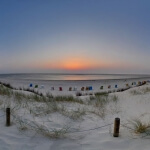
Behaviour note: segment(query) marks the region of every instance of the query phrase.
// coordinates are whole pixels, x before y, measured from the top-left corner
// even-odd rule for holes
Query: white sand
[[[40,149],[47,150],[121,150],[139,150],[143,149],[145,150],[149,150],[149,143],[150,145],[149,137],[141,138],[141,135],[136,135],[131,131],[125,127],[121,126],[120,131],[120,135],[117,139],[112,136],[113,130],[113,123],[115,117],[120,117],[121,121],[121,124],[125,124],[129,120],[136,117],[141,117],[145,121],[150,121],[150,116],[149,118],[150,110],[150,93],[141,94],[135,95],[131,94],[131,90],[136,90],[141,92],[145,87],[150,87],[148,82],[145,86],[135,87],[123,92],[118,92],[109,94],[110,96],[115,94],[119,100],[116,107],[107,106],[110,108],[106,115],[104,119],[99,117],[94,114],[87,114],[80,120],[73,120],[69,119],[58,113],[54,113],[49,116],[49,122],[44,122],[45,117],[41,118],[33,118],[38,122],[42,124],[40,120],[43,120],[45,126],[49,128],[60,128],[65,125],[69,125],[71,127],[70,131],[81,131],[95,128],[112,123],[112,125],[89,131],[72,133],[68,133],[65,137],[58,139],[50,139],[40,134],[36,134],[33,130],[19,131],[14,123],[9,127],[5,127],[5,115],[4,111],[0,110],[0,129],[1,127],[0,136],[0,149],[7,150],[42,150]],[[116,90],[119,88],[125,88],[127,83],[130,85],[133,82],[148,80],[150,79],[124,79],[122,80],[108,80],[86,81],[25,81],[9,80],[11,81],[2,80],[0,81],[9,83],[15,87],[23,87],[27,88],[30,83],[41,85],[45,85],[43,89],[36,89],[43,93],[50,92],[54,95],[75,95],[76,91],[68,91],[70,86],[75,87],[80,91],[81,87],[92,86],[93,88],[93,93],[98,92],[112,90]],[[31,120],[31,116],[27,114],[21,116],[23,117],[21,118]],[[89,96],[82,96],[81,98],[85,100]],[[99,89],[102,84],[104,86],[104,90]],[[51,91],[51,86],[55,86],[55,90]],[[8,99],[5,97],[0,95],[0,99]],[[63,91],[59,91],[60,85],[63,89]],[[111,89],[106,88],[109,85],[111,85]],[[118,85],[117,89],[113,86]],[[70,108],[74,106],[70,104]]]
[[[18,88],[29,88],[30,83],[34,84],[33,85],[33,87],[29,89],[33,89],[38,91],[42,93],[46,93],[48,92],[53,94],[51,95],[76,95],[76,92],[79,91],[81,92],[81,87],[83,87],[92,86],[93,90],[91,91],[85,91],[81,93],[85,94],[84,93],[96,92],[115,91],[113,90],[117,91],[119,89],[126,88],[126,84],[129,84],[130,87],[134,87],[135,85],[130,85],[133,83],[131,82],[136,82],[136,84],[137,86],[138,81],[148,81],[150,78],[140,78],[136,79],[137,78],[133,79],[119,79],[111,80],[113,79],[103,80],[95,80],[89,81],[91,80],[77,81],[70,81],[72,80],[65,81],[59,80],[61,81],[53,81],[55,80],[48,81],[30,80],[32,81],[24,80],[10,80],[0,79],[0,81],[6,83],[10,83],[13,87]],[[69,91],[69,87],[72,87],[73,90],[75,86],[78,89],[75,91]],[[104,86],[103,90],[100,90],[101,85],[102,86]],[[59,87],[62,87],[62,91],[59,91]],[[38,85],[38,88],[34,88],[35,85]],[[110,84],[111,86],[111,88],[109,90],[108,87]],[[51,87],[54,87],[54,90],[51,90]],[[115,85],[117,85],[117,88],[115,88]],[[41,86],[44,86],[44,88],[41,88]]]

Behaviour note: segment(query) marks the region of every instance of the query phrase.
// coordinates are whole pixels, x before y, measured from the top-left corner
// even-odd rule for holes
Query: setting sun
[[[82,59],[76,58],[78,59],[68,59],[62,62],[61,67],[68,70],[76,70],[85,69],[91,66],[91,64],[87,61]]]

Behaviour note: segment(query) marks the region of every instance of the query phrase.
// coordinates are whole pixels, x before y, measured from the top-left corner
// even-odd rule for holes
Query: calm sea
[[[3,79],[21,80],[94,80],[111,79],[122,79],[133,78],[150,77],[150,75],[134,75],[120,74],[122,75],[118,74],[40,74],[36,73],[38,74],[0,74],[0,78]]]

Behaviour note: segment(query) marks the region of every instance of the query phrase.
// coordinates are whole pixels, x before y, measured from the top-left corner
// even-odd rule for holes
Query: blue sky
[[[12,0],[2,0],[0,3],[0,73],[56,73],[127,73],[150,74],[150,66],[149,68],[150,60],[150,21],[149,17],[150,11],[150,0]]]

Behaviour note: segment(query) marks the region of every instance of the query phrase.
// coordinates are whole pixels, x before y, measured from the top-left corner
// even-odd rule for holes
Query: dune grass
[[[84,104],[84,103],[81,99],[77,98],[75,98],[72,96],[55,96],[53,100],[59,102],[68,102],[75,103]]]
[[[3,85],[0,85],[0,94],[1,96],[5,96],[7,100],[2,100],[0,107],[4,108],[9,107],[11,108],[11,113],[14,117],[12,121],[12,123],[17,125],[20,131],[33,130],[36,132],[52,138],[58,138],[64,136],[68,131],[68,127],[63,127],[59,129],[55,128],[53,130],[49,130],[44,124],[42,125],[37,122],[33,122],[34,118],[38,118],[40,119],[43,117],[47,117],[47,118],[51,115],[57,113],[62,115],[68,119],[75,121],[79,120],[84,119],[83,116],[85,116],[90,113],[98,116],[103,119],[104,119],[108,111],[107,109],[107,105],[111,102],[115,102],[115,104],[118,100],[118,97],[114,95],[115,96],[109,96],[109,94],[105,92],[98,92],[93,95],[88,99],[86,101],[72,96],[54,96],[50,93],[46,93],[46,95],[41,94],[37,91],[36,91],[29,89],[24,89],[20,88],[20,90],[14,90]],[[26,115],[30,116],[28,121],[25,119]],[[29,91],[23,94],[22,90]]]
[[[150,93],[150,87],[146,87],[141,89],[136,90],[132,90],[129,92],[133,95],[139,95],[143,94]]]
[[[0,84],[4,86],[5,87],[9,88],[10,89],[15,89],[10,83],[6,83],[0,82]]]
[[[35,121],[28,121],[25,119],[23,119],[14,115],[12,116],[14,116],[14,120],[19,130],[19,131],[23,131],[30,130],[34,131],[38,134],[41,134],[46,137],[51,138],[60,138],[64,137],[67,132],[68,134],[68,131],[70,127],[68,126],[67,125],[59,129],[54,128],[50,130],[45,126]]]
[[[150,91],[150,87],[145,87],[147,88],[143,88],[142,91],[144,94],[149,93]]]
[[[136,90],[132,90],[129,92],[133,95],[141,95],[143,93],[140,91]]]
[[[66,110],[62,112],[63,115],[70,118],[70,119],[77,120],[81,119],[84,115],[86,115],[87,110],[83,108],[79,108],[81,107],[77,108],[77,110],[72,110],[70,111]]]
[[[108,96],[108,92],[97,92],[96,91],[95,96]]]
[[[0,85],[0,95],[7,96],[11,96],[13,94],[12,90],[9,89],[2,85]]]
[[[117,105],[118,100],[119,100],[117,96],[115,94],[111,95],[105,92],[99,92],[94,94],[96,95],[94,96],[90,96],[90,98],[88,102],[88,106],[89,105],[94,107],[90,110],[89,111],[89,112],[94,114],[98,116],[103,119],[105,118],[105,117],[108,113],[112,113],[114,114],[118,112],[119,110],[118,106]],[[110,107],[107,107],[110,105],[111,106],[111,110],[110,112]],[[118,111],[113,111],[116,110]]]
[[[143,122],[141,119],[137,118],[134,119],[129,121],[129,122],[133,127],[134,132],[138,134],[143,134],[141,133],[149,134],[150,132],[150,123]]]
[[[113,95],[109,97],[109,101],[111,101],[117,103],[119,99],[118,100],[118,96],[114,95]]]

